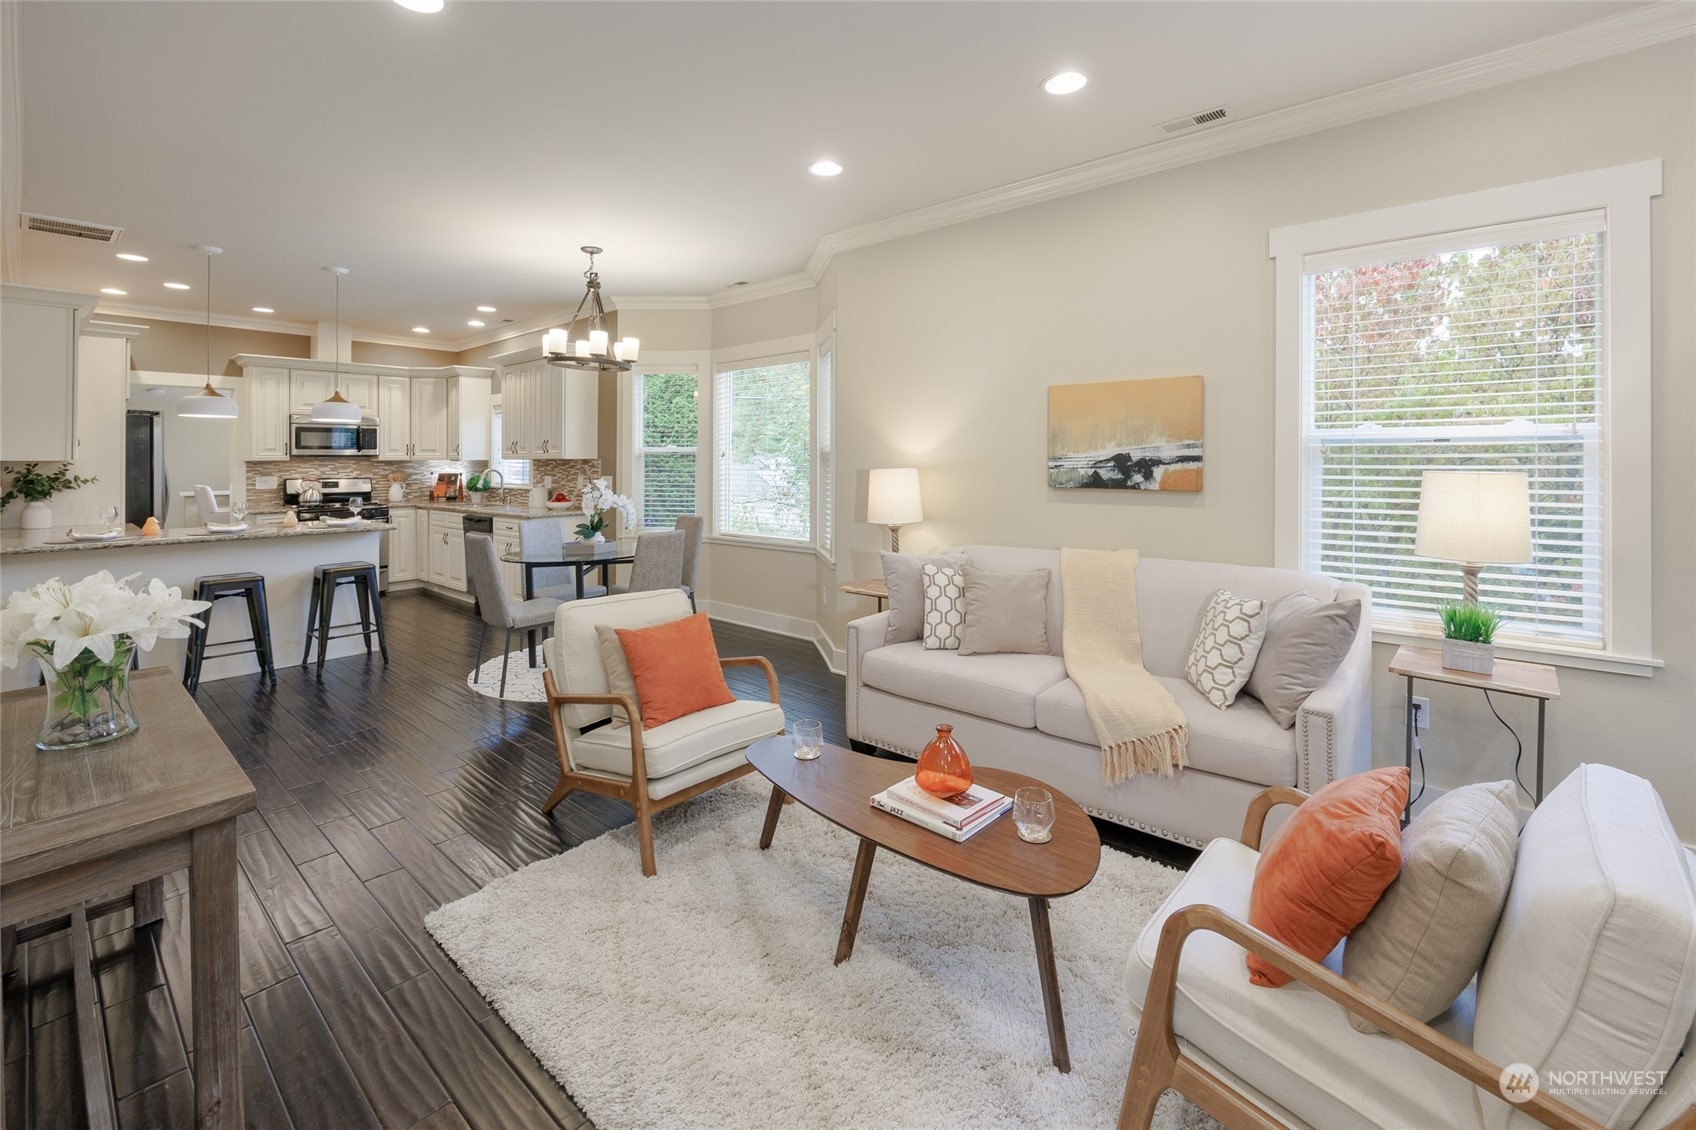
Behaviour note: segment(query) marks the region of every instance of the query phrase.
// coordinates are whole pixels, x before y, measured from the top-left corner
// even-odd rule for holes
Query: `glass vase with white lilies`
[[[603,542],[607,514],[616,510],[623,518],[626,526],[634,526],[636,514],[634,503],[631,499],[612,490],[609,480],[603,477],[583,486],[581,490],[581,509],[588,519],[576,526],[577,533],[585,542]]]
[[[47,711],[36,747],[45,750],[66,749],[114,739],[133,732],[138,727],[130,706],[129,663],[136,650],[150,650],[160,638],[186,638],[191,626],[204,623],[193,615],[209,608],[209,602],[183,599],[181,590],[154,578],[141,590],[131,586],[138,574],[118,579],[105,570],[70,585],[56,578],[9,596],[0,615],[0,663],[10,670],[28,653],[36,656],[47,687]]]

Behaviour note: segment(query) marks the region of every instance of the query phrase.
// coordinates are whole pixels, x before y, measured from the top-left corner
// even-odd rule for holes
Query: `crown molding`
[[[816,285],[829,261],[826,256],[816,274],[810,270],[742,286],[722,289],[708,296],[707,300],[711,307],[716,308],[760,300],[810,288]],[[813,257],[818,260],[818,252]]]
[[[714,304],[708,296],[671,295],[647,296],[622,296],[609,306],[609,312],[626,311],[682,311],[711,309]]]
[[[164,321],[197,326],[205,326],[206,315],[179,310],[124,303],[110,303],[103,297],[96,307],[96,315],[102,317],[116,316],[146,319],[150,321]],[[212,325],[225,328],[243,329],[310,337],[315,328],[314,324],[285,321],[274,318],[214,313],[210,316]]]

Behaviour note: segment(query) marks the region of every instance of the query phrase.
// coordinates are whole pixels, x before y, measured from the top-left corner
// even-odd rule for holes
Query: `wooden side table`
[[[878,603],[877,610],[883,611],[889,596],[887,584],[883,578],[874,578],[866,580],[858,581],[840,586],[840,591],[848,594],[868,597],[876,599]]]
[[[21,922],[69,915],[77,963],[74,975],[76,1026],[91,1128],[117,1126],[101,1011],[89,965],[88,910],[104,896],[188,867],[196,1123],[199,1127],[236,1128],[244,1124],[238,1056],[240,1028],[236,817],[255,806],[255,789],[171,670],[157,667],[132,674],[130,682],[139,729],[130,736],[80,749],[40,752],[34,745],[45,708],[46,687],[0,695],[0,924],[9,935]]]
[[[1486,675],[1444,668],[1441,650],[1404,645],[1398,648],[1389,667],[1390,674],[1405,676],[1406,686],[1404,705],[1405,762],[1411,774],[1415,731],[1412,699],[1415,681],[1420,679],[1537,700],[1536,777],[1535,802],[1540,804],[1544,795],[1544,756],[1547,703],[1561,696],[1556,668],[1548,665],[1497,659],[1492,674]],[[1402,822],[1407,822],[1411,807],[1411,800]]]

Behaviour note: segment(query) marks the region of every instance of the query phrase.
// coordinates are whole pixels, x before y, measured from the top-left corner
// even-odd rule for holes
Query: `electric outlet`
[[[1431,726],[1431,706],[1429,698],[1415,696],[1412,700],[1412,706],[1414,717],[1414,728],[1416,733],[1422,733],[1428,731]]]
[[[258,476],[255,480],[255,489],[276,489],[278,485],[278,481],[277,476]]]

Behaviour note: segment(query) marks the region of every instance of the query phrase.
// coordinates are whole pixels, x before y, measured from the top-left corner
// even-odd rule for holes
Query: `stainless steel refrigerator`
[[[139,526],[150,516],[157,517],[162,525],[168,522],[169,493],[164,460],[161,416],[155,411],[129,410],[126,415],[125,460],[125,521]]]

